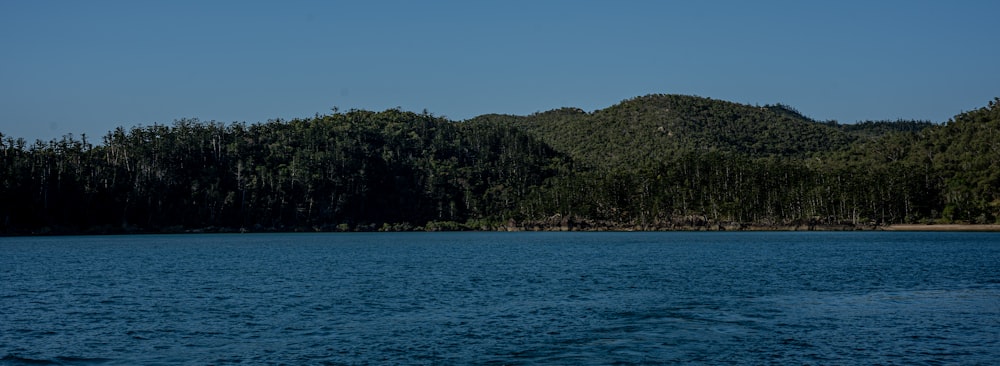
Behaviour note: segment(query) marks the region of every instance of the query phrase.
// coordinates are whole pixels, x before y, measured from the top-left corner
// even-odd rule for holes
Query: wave
[[[0,364],[7,365],[77,365],[102,364],[111,362],[113,359],[101,358],[94,358],[70,356],[57,356],[50,359],[39,359],[27,357],[15,354],[8,354],[1,358],[0,359]]]

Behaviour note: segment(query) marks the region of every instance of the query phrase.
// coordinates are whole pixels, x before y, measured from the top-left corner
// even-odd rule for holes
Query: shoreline
[[[881,229],[885,231],[925,231],[948,232],[1000,232],[1000,225],[994,224],[893,224]]]
[[[241,228],[212,227],[188,229],[175,228],[154,230],[134,228],[124,229],[93,228],[89,230],[44,230],[32,232],[12,232],[0,233],[0,237],[33,236],[120,235],[172,234],[278,233],[315,232],[440,232],[444,231],[487,232],[705,232],[709,231],[750,232],[831,231],[884,231],[907,232],[1000,232],[1000,224],[894,224],[882,226],[870,225],[848,225],[815,224],[811,225],[775,224],[719,223],[687,225],[633,225],[587,222],[559,223],[523,222],[516,225],[512,222],[507,225],[494,225],[475,227],[460,225],[451,225],[432,227],[383,228],[379,229],[374,226],[360,226],[350,230],[324,230],[320,228],[292,228],[253,230]]]

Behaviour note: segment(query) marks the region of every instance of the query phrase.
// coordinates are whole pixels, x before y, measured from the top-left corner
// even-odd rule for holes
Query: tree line
[[[453,224],[512,210],[528,189],[554,174],[553,167],[562,157],[544,144],[514,127],[483,123],[456,124],[431,115],[391,110],[377,112],[354,110],[310,119],[278,120],[251,125],[179,120],[171,126],[157,125],[110,131],[99,145],[70,137],[27,146],[23,139],[2,138],[2,229],[8,233],[61,232],[173,231],[208,228],[212,230],[342,230],[407,229],[430,225],[457,227]]]
[[[321,231],[553,229],[687,229],[773,227],[825,227],[858,228],[889,224],[942,222],[995,223],[1000,217],[1000,99],[939,125],[916,121],[870,122],[846,125],[811,120],[789,106],[751,106],[690,96],[654,95],[629,100],[593,113],[567,108],[526,116],[486,115],[462,122],[395,109],[379,112],[353,110],[301,119],[225,124],[191,119],[111,131],[98,143],[70,136],[32,144],[0,133],[0,234],[222,231]]]

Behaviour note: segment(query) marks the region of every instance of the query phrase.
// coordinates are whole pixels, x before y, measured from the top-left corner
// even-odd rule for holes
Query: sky
[[[177,119],[252,123],[329,114],[332,108],[379,110],[393,108],[430,113],[458,121],[489,113],[524,115],[562,107],[577,107],[589,111],[606,108],[628,98],[655,93],[695,95],[755,105],[783,103],[817,120],[850,123],[863,120],[914,119],[942,122],[961,112],[979,108],[1000,95],[999,1],[844,0],[734,1],[555,1],[543,0],[463,1],[306,1],[142,0],[106,1],[0,0],[0,133],[8,137],[48,140],[72,134],[96,143],[113,128],[173,123]]]

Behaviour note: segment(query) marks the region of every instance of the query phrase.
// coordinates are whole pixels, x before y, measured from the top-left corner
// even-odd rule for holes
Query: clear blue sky
[[[47,140],[69,133],[86,133],[94,142],[117,126],[167,124],[184,117],[205,120],[259,122],[278,117],[285,119],[329,113],[331,107],[379,110],[396,107],[460,120],[487,113],[529,114],[569,105],[595,111],[631,97],[653,93],[690,94],[752,104],[787,103],[813,118],[847,123],[869,119],[924,119],[940,123],[960,112],[981,107],[1000,94],[1000,1],[887,1],[609,1],[181,1],[78,1],[4,0],[0,2],[0,132],[8,136]]]

